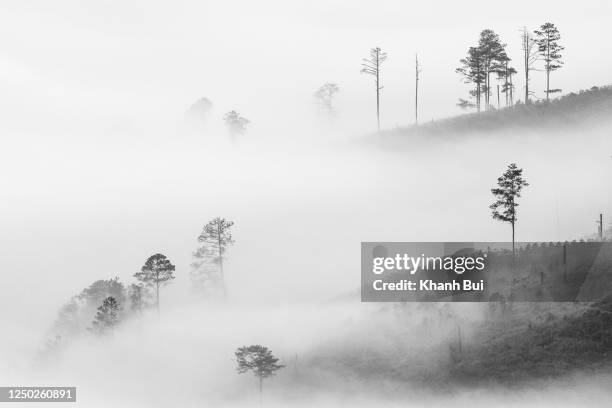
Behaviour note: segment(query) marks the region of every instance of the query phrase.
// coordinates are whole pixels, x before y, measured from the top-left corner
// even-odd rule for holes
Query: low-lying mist
[[[400,150],[363,144],[359,134],[327,121],[312,127],[307,120],[258,123],[232,141],[214,120],[196,126],[157,119],[134,133],[123,130],[103,134],[83,128],[83,137],[23,135],[14,154],[3,157],[3,173],[15,175],[3,180],[2,230],[3,263],[7,271],[0,308],[5,334],[0,341],[0,381],[5,385],[42,384],[77,385],[79,405],[87,406],[251,406],[257,404],[257,378],[236,374],[233,351],[239,346],[260,343],[269,347],[286,367],[263,384],[265,406],[370,406],[441,405],[568,406],[609,398],[602,390],[606,377],[565,379],[516,393],[501,389],[450,389],[437,396],[409,375],[429,372],[432,384],[444,383],[438,373],[445,370],[458,318],[468,339],[471,323],[480,321],[484,308],[474,305],[449,305],[449,316],[425,327],[423,321],[440,314],[438,307],[373,305],[358,302],[360,241],[509,241],[509,227],[490,218],[491,187],[510,161],[519,164],[530,184],[520,201],[517,241],[561,241],[589,237],[598,213],[612,204],[612,193],[602,182],[611,171],[609,127],[549,132],[545,130],[518,135],[502,131],[483,136],[406,141]],[[114,334],[100,339],[85,332],[52,355],[40,358],[46,335],[63,303],[95,280],[117,277],[129,284],[148,256],[161,251],[177,266],[175,280],[161,291],[161,317],[153,313],[124,321]],[[226,268],[228,300],[219,304],[202,302],[190,290],[189,267],[202,225],[218,215],[234,221],[235,245],[228,250]],[[358,367],[344,360],[360,353],[371,353],[370,366]]]

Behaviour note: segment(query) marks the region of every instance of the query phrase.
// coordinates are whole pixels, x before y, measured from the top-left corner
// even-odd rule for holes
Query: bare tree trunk
[[[499,85],[497,85],[497,108],[499,111],[500,107],[500,92]]]
[[[260,407],[262,406],[262,402],[263,386],[263,377],[259,376],[259,401]]]
[[[415,82],[415,125],[418,125],[418,94],[419,74],[420,70],[419,72],[418,53],[415,58],[416,63],[415,64],[416,79]]]
[[[546,68],[545,66],[547,76],[546,85],[546,100],[548,103],[549,99],[550,89],[549,85],[550,71],[550,39],[547,40],[546,62]]]
[[[156,305],[158,316],[160,315],[160,309],[159,292],[159,279],[157,279],[156,284]]]
[[[525,83],[525,104],[529,104],[529,69],[530,71],[529,62],[529,35],[525,26],[523,29],[522,41],[523,43],[524,61]]]
[[[376,63],[376,94],[377,116],[377,126],[379,133],[380,131],[380,102],[379,93],[380,89],[379,82],[379,61],[378,54],[377,52]]]
[[[491,97],[490,82],[490,73],[489,69],[487,69],[486,78],[486,110],[489,111],[491,110],[490,95]]]
[[[527,66],[525,69],[525,104],[528,104],[529,102],[529,69]]]
[[[222,288],[223,292],[223,297],[226,298],[227,296],[227,291],[224,273],[223,266],[223,251],[221,239],[221,233],[222,233],[220,225],[218,223],[217,228],[218,247],[219,255],[219,269],[221,277]]]
[[[546,69],[547,78],[546,83],[546,101],[549,102],[550,86],[549,88],[550,76],[550,71],[548,67]]]

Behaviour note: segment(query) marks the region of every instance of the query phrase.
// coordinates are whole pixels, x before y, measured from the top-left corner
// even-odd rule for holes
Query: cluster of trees
[[[460,60],[460,65],[456,70],[463,78],[465,82],[474,85],[468,94],[473,102],[461,98],[458,106],[467,107],[474,107],[479,111],[492,109],[491,98],[494,87],[492,81],[497,81],[497,107],[500,108],[500,93],[505,94],[505,107],[514,106],[514,92],[515,88],[513,77],[518,71],[510,65],[511,61],[506,51],[506,44],[501,42],[499,35],[490,29],[485,29],[480,34],[478,43],[468,49],[467,56]],[[530,32],[525,26],[521,32],[521,47],[523,55],[523,69],[525,85],[524,103],[530,103],[531,98],[534,94],[530,89],[531,72],[537,69],[535,64],[539,61],[543,61],[543,69],[546,74],[546,86],[545,93],[547,102],[552,94],[562,91],[550,87],[550,74],[563,66],[561,53],[564,49],[559,42],[561,37],[558,28],[552,23],[547,22],[537,30]]]
[[[134,274],[135,281],[126,287],[117,277],[109,280],[97,280],[83,290],[60,309],[58,316],[51,330],[51,336],[47,343],[47,349],[54,349],[66,340],[86,331],[98,335],[109,333],[126,318],[140,315],[144,310],[153,309],[160,311],[160,290],[175,279],[175,265],[163,254],[157,253],[147,258],[139,271]],[[191,276],[194,288],[212,298],[219,294],[224,298],[227,294],[223,268],[223,264],[227,248],[234,243],[231,232],[234,222],[218,217],[206,223],[197,239],[201,244],[193,254],[194,259]]]
[[[223,120],[231,137],[236,137],[245,133],[248,125],[251,122],[239,113],[238,111],[232,110],[223,115]],[[197,123],[202,123],[206,121],[214,104],[209,99],[204,97],[195,102],[187,111],[186,115],[187,119]]]
[[[464,108],[475,108],[478,112],[491,110],[494,105],[491,100],[495,88],[497,95],[497,109],[501,108],[500,94],[503,94],[505,107],[515,106],[515,84],[514,78],[518,73],[517,69],[511,65],[511,60],[506,51],[507,44],[503,43],[498,34],[491,29],[486,29],[481,31],[477,44],[469,48],[466,56],[460,60],[460,65],[455,71],[461,75],[465,83],[473,85],[467,99],[460,98],[458,105]],[[563,64],[561,52],[565,49],[560,44],[561,37],[558,29],[553,23],[547,22],[532,32],[525,27],[521,30],[521,47],[523,55],[524,93],[524,103],[529,104],[534,93],[530,88],[531,72],[538,69],[536,63],[543,60],[542,70],[546,73],[546,87],[545,91],[546,101],[550,100],[550,95],[562,91],[558,88],[550,88],[551,73],[561,68]],[[361,72],[374,78],[375,91],[377,130],[381,130],[381,122],[380,118],[381,104],[380,92],[383,88],[381,77],[382,67],[389,55],[379,47],[375,47],[370,50],[369,56],[362,59]],[[324,84],[315,91],[314,97],[322,112],[331,115],[335,114],[333,99],[340,89],[337,84],[329,82]],[[224,114],[223,119],[232,138],[245,133],[250,121],[242,116],[235,109]],[[201,120],[207,116],[212,107],[212,102],[206,98],[202,98],[189,108],[188,115]],[[417,55],[415,59],[415,98],[414,123],[418,125],[419,82],[422,68]]]
[[[119,324],[130,316],[140,315],[145,308],[154,308],[160,311],[160,289],[175,279],[175,265],[163,254],[157,253],[147,258],[140,270],[133,275],[137,279],[127,287],[117,278],[96,281],[72,298],[69,303],[62,307],[53,329],[54,335],[46,344],[48,350],[55,350],[69,337],[85,330],[99,336],[110,334]],[[234,244],[231,230],[235,222],[217,216],[205,224],[197,239],[200,245],[193,254],[194,260],[192,264],[192,280],[196,288],[209,295],[220,294],[225,297],[227,293],[223,265],[227,248]],[[263,391],[263,380],[271,376],[284,367],[267,347],[260,345],[238,347],[235,353],[238,374],[251,372],[259,381],[260,402]],[[89,324],[84,323],[93,316]]]

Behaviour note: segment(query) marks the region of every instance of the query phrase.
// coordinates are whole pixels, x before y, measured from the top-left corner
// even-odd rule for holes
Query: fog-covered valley
[[[542,125],[535,116],[525,114],[519,127],[501,125],[476,132],[439,119],[460,113],[454,102],[466,88],[452,71],[471,39],[483,28],[480,21],[455,22],[445,16],[443,33],[420,46],[417,34],[431,31],[437,15],[433,6],[410,11],[397,2],[388,2],[388,11],[356,10],[341,2],[299,7],[297,11],[276,2],[246,5],[237,13],[230,5],[181,3],[175,10],[153,4],[141,15],[139,2],[88,7],[67,1],[56,12],[43,5],[10,5],[1,19],[6,33],[21,33],[20,42],[0,52],[3,115],[0,157],[2,295],[0,299],[0,386],[62,385],[78,387],[77,407],[256,406],[260,404],[257,377],[236,372],[236,348],[257,343],[269,347],[284,367],[263,382],[263,406],[369,407],[390,406],[607,406],[610,402],[608,344],[598,339],[559,345],[558,353],[600,345],[589,360],[582,354],[556,367],[542,356],[543,375],[526,363],[503,371],[496,366],[541,340],[541,332],[566,333],[573,322],[587,321],[582,309],[557,305],[517,306],[510,318],[496,316],[488,303],[360,303],[360,242],[365,241],[509,241],[510,227],[491,218],[491,189],[508,164],[517,162],[529,183],[521,198],[516,233],[517,241],[554,242],[596,238],[596,217],[603,211],[607,230],[612,197],[607,180],[612,173],[611,111],[586,107],[589,119]],[[555,77],[568,92],[608,83],[609,58],[579,45],[594,32],[590,15],[576,15],[569,5],[550,12],[543,4],[532,17],[488,16],[512,48],[518,26],[540,23],[546,11],[566,28],[569,68]],[[226,297],[208,297],[193,287],[191,275],[199,233],[215,216],[231,220],[234,241],[223,255]],[[135,314],[129,304],[128,288],[150,255],[162,253],[176,266],[173,280],[161,288],[159,313],[150,305]],[[122,318],[110,333],[98,337],[91,329],[102,294],[83,291],[95,281],[117,279],[123,286]],[[378,42],[391,48],[382,101],[383,132],[376,133],[373,81],[359,74],[360,59]],[[423,49],[422,128],[412,128],[411,83],[413,50],[402,52],[402,46]],[[339,82],[334,115],[323,115],[311,95],[325,81]],[[233,108],[250,120],[245,132],[230,135],[223,116]],[[510,355],[471,364],[455,361],[460,340],[465,359],[493,355],[507,343]],[[78,312],[69,332],[60,312],[74,300]],[[193,118],[189,108],[200,98],[210,98],[211,108]],[[609,7],[594,1],[583,6],[598,16],[609,14]],[[420,12],[424,21],[406,29],[398,11],[413,20]],[[369,24],[368,11],[389,21]],[[598,68],[582,61],[602,57]],[[508,110],[493,110],[485,115],[510,115]],[[541,94],[542,78],[535,78],[533,85]],[[468,374],[478,369],[486,379]],[[254,31],[266,22],[269,31]]]

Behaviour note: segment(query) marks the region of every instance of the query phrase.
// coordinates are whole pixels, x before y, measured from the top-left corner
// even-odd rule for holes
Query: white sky
[[[422,119],[427,120],[457,113],[457,97],[465,97],[467,90],[454,70],[470,45],[476,43],[480,29],[492,28],[502,36],[516,65],[520,70],[519,28],[525,25],[533,29],[547,20],[556,23],[562,32],[566,67],[553,74],[553,85],[569,91],[608,83],[612,58],[605,50],[605,43],[612,34],[609,27],[612,5],[602,0],[571,2],[519,0],[500,8],[501,3],[482,1],[453,2],[436,0],[427,2],[386,1],[368,2],[340,1],[123,1],[86,2],[80,1],[5,1],[0,18],[0,77],[2,111],[12,120],[34,114],[49,120],[77,116],[83,119],[119,120],[136,115],[155,115],[180,116],[188,105],[200,96],[207,96],[225,109],[232,107],[254,116],[263,116],[277,108],[289,106],[298,111],[310,105],[312,92],[323,82],[337,82],[342,90],[338,109],[351,118],[364,117],[363,127],[369,129],[374,98],[372,79],[359,73],[361,58],[367,56],[369,48],[379,45],[390,54],[384,67],[382,113],[384,126],[390,127],[411,123],[413,107],[413,58],[418,51],[422,65]],[[535,73],[534,90],[543,97],[543,73]],[[523,87],[522,78],[517,77],[517,85]]]

